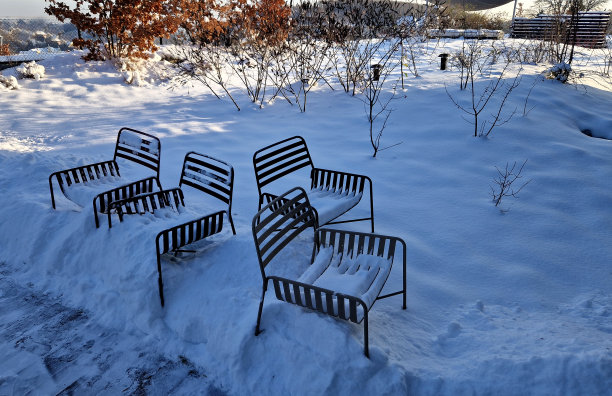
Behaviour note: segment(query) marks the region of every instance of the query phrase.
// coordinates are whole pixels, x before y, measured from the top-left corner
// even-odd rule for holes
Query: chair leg
[[[367,311],[365,312],[364,323],[364,352],[365,356],[369,359],[370,358],[369,353],[368,331],[368,318]]]
[[[99,228],[98,210],[97,208],[96,199],[94,199],[93,202],[93,207],[95,223],[96,228]],[[109,227],[110,229],[110,226]]]
[[[260,326],[261,318],[263,307],[267,285],[267,281],[264,281],[263,289],[262,290],[262,294],[259,306],[258,313],[257,322],[255,332],[255,336],[257,336],[261,334],[262,330],[260,330]]]
[[[164,303],[163,284],[161,266],[161,258],[159,252],[157,254],[158,280],[158,287],[160,299],[161,306],[164,307]]]
[[[234,235],[236,235],[236,233],[232,217],[230,213],[229,212],[228,210],[228,217],[231,227],[233,234]]]
[[[403,304],[402,309],[406,310],[407,306],[406,303],[407,289],[406,270],[407,272],[406,265],[406,252],[404,247],[403,260]]]
[[[259,194],[258,205],[258,213],[261,210],[263,202],[263,198],[260,190]],[[259,225],[260,221],[260,219],[258,215],[256,222],[256,225]]]
[[[160,300],[161,306],[164,307],[164,302],[163,287],[163,283],[162,279],[161,274],[160,275],[158,278],[158,285]]]
[[[56,209],[56,207],[55,203],[53,187],[52,182],[52,177],[50,177],[49,180],[50,193],[51,197],[52,207],[54,209]]]
[[[373,201],[372,192],[370,189],[370,201],[371,219],[371,232],[374,233],[374,220],[373,205]]]

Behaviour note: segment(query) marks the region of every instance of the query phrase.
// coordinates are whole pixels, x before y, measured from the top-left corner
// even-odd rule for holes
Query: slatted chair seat
[[[302,169],[310,169],[310,180],[297,185],[309,190],[308,195],[319,225],[325,225],[359,221],[371,221],[371,231],[374,232],[374,224],[372,182],[368,176],[314,167],[309,151],[303,138],[299,136],[295,136],[265,147],[254,153],[253,161],[259,196],[259,208],[275,199],[278,195],[277,191],[270,191],[280,180]],[[370,217],[338,220],[338,218],[356,206],[361,201],[365,190],[369,190],[370,210]]]
[[[93,200],[93,208],[96,227],[99,227],[98,213],[108,213],[108,204],[112,201],[123,199],[139,194],[151,192],[162,187],[159,178],[159,172],[161,149],[161,144],[158,138],[152,135],[129,128],[121,128],[118,133],[114,155],[112,160],[80,166],[52,173],[49,177],[49,184],[52,206],[54,210],[56,206],[54,188],[54,183],[59,186],[61,192],[68,199],[83,207]],[[152,176],[135,180],[129,180],[120,175],[118,158],[127,161],[153,172]]]
[[[213,235],[220,233],[223,229],[224,217],[228,218],[234,236],[236,233],[231,213],[232,207],[234,172],[233,168],[230,164],[207,155],[194,152],[190,152],[185,155],[178,188],[167,189],[138,195],[115,201],[109,202],[108,220],[109,228],[112,227],[111,214],[116,214],[122,222],[126,216],[139,214],[154,213],[160,210],[168,210],[180,213],[182,207],[189,205],[189,210],[207,211],[211,213],[204,216],[161,231],[157,234],[156,243],[159,294],[162,307],[164,306],[163,282],[161,260],[162,254],[179,252],[184,247]],[[210,211],[208,206],[203,208],[193,203],[189,204],[185,196],[187,186],[197,194],[212,197],[215,202],[221,201],[224,210]]]
[[[296,187],[278,196],[260,210],[255,216],[252,223],[253,235],[263,281],[262,295],[259,307],[255,335],[259,335],[263,306],[268,284],[272,282],[277,299],[317,311],[341,319],[357,323],[364,323],[364,354],[369,357],[368,334],[368,312],[377,300],[403,294],[403,309],[406,309],[406,245],[400,238],[370,233],[364,233],[323,228],[316,228],[317,219],[305,190]],[[295,280],[266,273],[266,267],[294,238],[312,228],[314,236],[311,265]],[[382,296],[381,293],[390,274],[397,251],[401,253],[403,268],[403,289]]]
[[[309,190],[308,194],[311,204],[316,210],[318,217],[319,224],[329,224],[334,220],[358,204],[363,196],[363,192],[354,194],[348,193],[339,193],[335,191],[320,187]]]
[[[391,267],[391,262],[385,258],[369,254],[361,254],[356,257],[348,257],[344,259],[342,254],[333,256],[333,249],[329,247],[320,250],[311,266],[298,278],[298,282],[309,284],[325,289],[332,290],[336,293],[353,296],[364,302],[367,310],[371,308],[382,289],[390,273]],[[356,322],[361,322],[364,314],[364,308],[360,304],[357,308]],[[333,316],[338,316],[337,298],[334,297],[334,307]],[[345,300],[344,312],[350,312],[349,300]],[[315,293],[310,293],[312,299]],[[306,296],[301,296],[304,300]]]

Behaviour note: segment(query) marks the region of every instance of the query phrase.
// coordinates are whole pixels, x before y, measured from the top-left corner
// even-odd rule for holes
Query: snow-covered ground
[[[20,89],[0,93],[0,394],[143,394],[512,394],[611,395],[612,379],[612,141],[585,136],[581,130],[612,138],[612,93],[608,85],[570,85],[540,78],[547,65],[525,65],[522,83],[510,96],[508,109],[518,108],[516,116],[485,139],[473,137],[473,128],[447,97],[446,89],[460,101],[468,100],[468,91],[459,91],[458,70],[440,71],[438,53],[459,51],[462,43],[456,39],[423,54],[418,61],[420,77],[408,76],[404,90],[399,90],[381,145],[401,143],[372,157],[363,102],[334,86],[319,85],[309,94],[306,114],[282,99],[259,109],[233,88],[243,111],[237,112],[229,100],[218,100],[199,85],[172,89],[150,69],[131,85],[108,63],[82,62],[77,51],[43,61],[45,76],[38,80],[19,80]],[[403,238],[408,246],[408,308],[401,310],[401,296],[378,301],[370,313],[370,360],[363,356],[362,327],[279,302],[269,290],[262,318],[263,334],[253,335],[261,289],[261,279],[250,227],[258,199],[252,164],[253,152],[266,145],[294,135],[304,136],[316,166],[365,174],[373,179],[376,232]],[[47,177],[55,171],[111,158],[117,132],[123,125],[157,135],[162,141],[161,184],[176,187],[184,154],[192,149],[231,162],[236,172],[233,215],[238,235],[233,236],[227,223],[224,232],[196,245],[197,252],[163,260],[166,304],[162,310],[158,298],[154,238],[158,230],[210,210],[193,206],[179,215],[168,213],[133,217],[96,230],[90,206],[82,208],[58,198],[58,211],[51,208]],[[499,167],[527,160],[522,179],[529,182],[516,198],[505,197],[500,210],[491,202],[490,189]],[[296,276],[308,265],[310,236],[303,236],[282,256],[287,276]],[[580,50],[578,62],[588,58],[595,69],[604,52]],[[395,266],[387,283],[388,291],[401,287],[401,266]],[[344,227],[368,232],[369,222]],[[364,201],[354,213],[359,216],[369,213]]]

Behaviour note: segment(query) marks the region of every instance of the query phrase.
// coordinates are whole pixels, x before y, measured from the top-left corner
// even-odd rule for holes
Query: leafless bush
[[[551,59],[550,44],[543,40],[515,40],[509,45],[505,42],[500,42],[501,49],[500,47],[501,53],[507,62],[525,64],[535,64],[547,61]]]
[[[481,29],[504,30],[508,28],[508,22],[506,17],[500,13],[491,15],[475,11],[467,5],[460,6],[460,5],[451,3],[444,5],[445,12],[442,21],[442,27],[445,28],[468,29]]]
[[[531,180],[525,182],[516,189],[513,185],[516,181],[522,179],[522,172],[527,161],[526,159],[520,167],[516,170],[517,164],[515,161],[510,168],[509,163],[506,163],[504,170],[500,170],[497,166],[495,167],[498,174],[493,180],[495,187],[489,185],[490,188],[492,199],[496,207],[499,207],[504,197],[513,197],[517,198],[520,192]]]
[[[178,73],[176,80],[179,84],[184,85],[195,80],[200,82],[206,87],[219,99],[222,99],[217,90],[222,90],[232,102],[238,111],[241,109],[228,89],[227,56],[227,48],[210,43],[211,44],[203,44],[199,47],[188,45],[176,46],[168,50],[167,55],[169,59]]]
[[[329,54],[338,80],[345,91],[353,95],[357,93],[368,72],[372,55],[387,45],[387,41],[392,41],[397,49],[397,39],[394,35],[395,24],[397,19],[397,11],[389,0],[374,1],[370,0],[350,0],[342,2],[324,2],[328,19],[328,27],[327,40],[331,42]]]
[[[470,105],[463,105],[450,94],[446,87],[447,94],[455,106],[469,116],[468,122],[474,124],[474,136],[488,137],[495,127],[508,123],[515,113],[516,109],[509,114],[503,113],[506,102],[513,90],[519,85],[521,80],[520,75],[522,68],[518,70],[515,76],[506,82],[507,73],[512,63],[506,61],[501,71],[497,72],[497,76],[493,76],[493,65],[491,59],[491,52],[484,51],[481,43],[476,40],[465,40],[462,52],[459,56],[461,64],[461,89],[468,89],[470,96]],[[492,111],[483,121],[481,115],[497,98],[497,102]],[[478,87],[482,79],[488,79],[488,83],[485,83],[482,89]]]
[[[369,125],[369,132],[370,140],[373,150],[373,157],[376,157],[378,152],[394,146],[401,143],[397,143],[387,147],[381,148],[381,139],[388,120],[393,110],[389,108],[390,102],[394,99],[397,85],[397,80],[394,85],[390,94],[386,97],[380,97],[385,91],[383,90],[385,83],[397,65],[395,62],[390,62],[391,54],[386,54],[387,56],[382,58],[379,63],[371,65],[371,71],[363,88],[361,100],[363,101]],[[382,123],[375,131],[375,126],[376,120],[381,116],[385,117]]]
[[[306,111],[307,96],[311,89],[322,81],[331,86],[327,80],[328,72],[331,67],[331,62],[328,53],[332,42],[321,38],[327,27],[327,17],[323,12],[323,8],[314,3],[304,2],[292,9],[291,26],[287,40],[274,54],[274,63],[269,75],[271,83],[276,87],[276,91],[272,97],[282,96],[291,103],[296,103],[302,112]]]
[[[416,59],[425,54],[423,50],[423,43],[427,42],[427,30],[438,28],[441,19],[443,18],[446,8],[440,6],[440,0],[435,0],[430,7],[423,8],[417,7],[411,7],[397,20],[395,36],[399,38],[399,43],[402,62],[400,66],[402,88],[404,88],[404,66],[407,67],[409,72],[418,78],[419,74],[417,67]]]

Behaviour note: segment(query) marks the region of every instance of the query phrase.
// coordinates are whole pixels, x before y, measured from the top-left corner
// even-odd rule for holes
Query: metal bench
[[[368,313],[376,300],[403,294],[403,309],[406,309],[406,245],[403,240],[391,236],[320,228],[316,228],[316,215],[309,202],[307,194],[302,188],[296,187],[277,197],[261,209],[255,216],[252,223],[252,230],[263,282],[262,294],[259,306],[255,333],[257,337],[261,332],[260,326],[265,294],[271,280],[277,299],[355,323],[364,323],[364,353],[369,358],[368,325]],[[294,238],[311,228],[314,235],[314,240],[310,266],[297,280],[266,273],[266,267]],[[397,252],[401,253],[403,276],[403,289],[382,296],[381,293],[390,273]]]
[[[228,218],[233,234],[236,234],[231,214],[232,206],[234,171],[230,164],[210,156],[189,151],[185,156],[178,187],[134,196],[109,203],[108,219],[109,229],[112,225],[110,213],[116,213],[121,221],[128,215],[151,213],[164,208],[171,209],[176,211],[185,206],[185,195],[184,190],[186,186],[196,190],[224,203],[227,208],[161,231],[156,235],[156,252],[160,301],[164,307],[163,280],[161,262],[161,256],[166,253],[182,251],[181,248],[215,234],[220,233],[223,229],[224,216]]]
[[[108,203],[136,195],[153,191],[156,186],[160,190],[159,172],[161,148],[161,144],[158,138],[152,135],[129,128],[121,128],[118,134],[113,159],[106,161],[76,167],[52,173],[49,177],[49,184],[52,206],[56,210],[53,182],[55,180],[64,196],[78,204],[75,200],[70,198],[69,189],[78,186],[92,186],[92,194],[96,194],[93,198],[93,208],[96,228],[99,227],[98,213],[108,213]],[[146,178],[131,182],[109,189],[108,186],[121,182],[118,160],[120,158],[132,162],[150,170],[154,171],[154,175]],[[94,183],[100,183],[103,191],[97,193],[93,187]]]
[[[273,201],[277,195],[270,192],[264,192],[263,188],[275,181],[303,168],[310,168],[310,185],[309,198],[319,226],[326,225],[369,220],[371,224],[371,231],[374,232],[374,222],[372,184],[371,179],[367,176],[319,168],[315,168],[304,139],[298,135],[265,147],[254,153],[253,161],[259,196],[259,210],[265,204]],[[370,217],[333,221],[357,205],[360,201],[366,188],[366,183],[369,190],[370,206]]]

